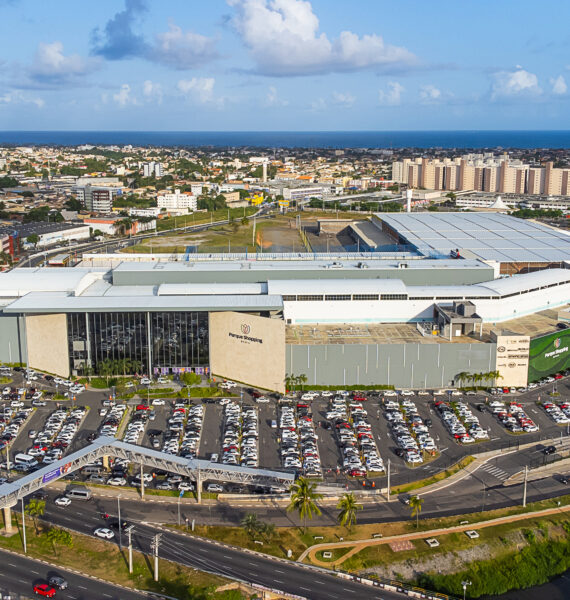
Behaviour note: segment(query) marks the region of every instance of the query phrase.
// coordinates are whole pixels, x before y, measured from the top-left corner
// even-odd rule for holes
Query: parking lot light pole
[[[466,592],[467,586],[471,585],[473,583],[470,581],[463,581],[461,582],[463,589],[463,600],[466,600]]]
[[[389,503],[390,499],[390,487],[391,467],[391,461],[392,460],[388,459],[387,478],[387,500]]]
[[[526,507],[527,499],[527,491],[528,471],[528,467],[526,464],[525,466],[524,482],[523,495],[523,507]]]

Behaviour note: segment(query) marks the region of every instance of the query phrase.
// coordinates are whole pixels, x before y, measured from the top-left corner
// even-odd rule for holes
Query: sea
[[[248,147],[271,148],[332,148],[336,149],[353,148],[382,149],[412,148],[473,149],[539,149],[544,148],[561,149],[570,148],[570,131],[563,130],[448,131],[236,131],[17,131],[0,131],[0,145],[23,146],[28,145],[75,146],[86,144],[95,145],[119,145],[177,147]]]

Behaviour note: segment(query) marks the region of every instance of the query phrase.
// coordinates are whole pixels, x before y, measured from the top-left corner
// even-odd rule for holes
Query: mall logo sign
[[[241,334],[233,333],[229,331],[228,336],[240,340],[245,343],[249,342],[253,342],[262,344],[263,340],[259,338],[251,337],[249,335],[251,328],[250,324],[242,323],[240,327]]]
[[[554,344],[555,349],[554,351],[545,353],[544,356],[545,358],[556,357],[563,353],[567,352],[569,348],[567,347],[569,346],[560,347],[562,343],[561,338],[556,338],[554,341],[553,346]]]

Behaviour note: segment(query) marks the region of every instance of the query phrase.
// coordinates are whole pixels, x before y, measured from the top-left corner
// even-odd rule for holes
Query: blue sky
[[[75,0],[0,0],[0,129],[57,130],[334,130],[473,129],[569,129],[570,41],[570,2],[544,0],[538,4],[525,0],[482,0],[472,3],[443,0],[353,0]]]

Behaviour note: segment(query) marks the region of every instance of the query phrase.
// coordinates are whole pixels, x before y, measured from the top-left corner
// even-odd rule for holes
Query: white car
[[[145,377],[140,380],[140,384],[143,385],[149,385],[151,384],[151,380],[150,379]]]
[[[393,397],[397,396],[397,392],[393,390],[386,390],[382,392],[383,396],[389,397]]]
[[[119,477],[110,478],[107,482],[108,485],[115,486],[125,486],[127,482],[126,479]]]
[[[157,378],[157,383],[162,384],[166,384],[168,383],[168,379],[162,376]]]
[[[135,387],[135,385],[132,381],[128,381],[127,383],[126,381],[125,387],[127,388],[131,388]]]
[[[265,396],[261,396],[257,398],[256,397],[256,402],[259,403],[268,403],[269,401],[269,399]]]
[[[54,502],[57,506],[64,507],[65,507],[69,506],[72,502],[70,499],[64,496],[62,496],[55,499]]]
[[[223,486],[219,484],[211,483],[213,484],[208,484],[207,488],[207,492],[212,493],[219,493],[223,492]]]
[[[160,406],[165,405],[165,400],[160,398],[157,398],[152,400],[152,405],[155,406]]]
[[[94,530],[94,535],[103,539],[107,539],[108,540],[113,539],[115,535],[113,531],[107,528],[98,528]]]

